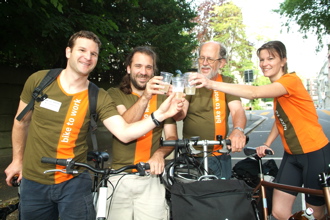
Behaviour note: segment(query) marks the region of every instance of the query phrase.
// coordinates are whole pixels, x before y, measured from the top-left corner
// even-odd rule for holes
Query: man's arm
[[[25,115],[21,121],[16,120],[16,118],[21,111],[25,108],[27,104],[22,101],[20,101],[17,113],[14,120],[14,123],[12,131],[12,138],[13,156],[11,164],[6,168],[5,172],[7,177],[6,179],[7,185],[12,186],[10,182],[13,176],[18,175],[18,180],[19,182],[22,178],[22,171],[24,151],[26,143],[28,131],[28,128],[31,120],[32,112],[33,111],[30,111]]]
[[[146,88],[141,96],[136,103],[135,103],[128,109],[123,105],[118,105],[117,108],[118,112],[120,113],[127,123],[130,123],[135,122],[141,120],[142,117],[148,105],[149,100],[151,99],[153,95],[158,94],[163,94],[157,89],[159,89],[161,82],[162,84],[161,78],[160,76],[156,76],[149,80],[150,81],[146,84]]]
[[[149,117],[143,120],[140,120],[136,122],[128,124],[123,118],[123,117],[119,115],[115,115],[108,118],[103,121],[104,124],[110,132],[118,138],[121,142],[127,143],[134,140],[138,138],[155,128],[155,124],[152,119],[152,117]],[[166,99],[154,113],[154,118],[160,122],[161,122],[170,117],[172,117],[180,111],[182,110],[183,103],[182,103],[184,99],[176,99],[174,93]]]
[[[234,100],[230,102],[229,101],[228,105],[232,118],[233,128],[232,132],[231,133],[228,138],[231,140],[231,146],[232,152],[241,152],[244,147],[246,143],[246,138],[244,132],[245,131],[241,131],[238,129],[233,129],[235,128],[240,128],[245,129],[246,123],[246,117],[245,112],[242,106],[241,101],[237,100]]]
[[[160,174],[163,172],[165,165],[165,158],[174,150],[174,146],[163,146],[159,147],[148,161],[150,165],[150,170],[151,174]],[[178,139],[177,132],[177,128],[176,123],[172,124],[164,124],[164,128],[165,140],[176,140]]]

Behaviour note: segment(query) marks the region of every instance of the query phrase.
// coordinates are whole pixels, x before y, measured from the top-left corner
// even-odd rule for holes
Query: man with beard
[[[174,147],[160,147],[160,138],[164,129],[165,140],[178,140],[176,124],[172,118],[166,120],[157,127],[145,135],[138,139],[127,144],[122,142],[115,137],[113,141],[113,157],[112,168],[117,169],[123,166],[133,164],[140,162],[146,162],[150,164],[150,176],[138,176],[134,175],[116,176],[109,178],[112,185],[109,190],[110,195],[112,194],[109,219],[116,220],[148,219],[152,220],[157,219],[168,219],[168,208],[165,198],[165,188],[160,182],[158,175],[163,172],[165,163],[165,157],[171,153]],[[119,88],[110,88],[108,92],[115,102],[118,111],[128,123],[145,119],[166,99],[166,95],[159,91],[162,76],[154,76],[156,69],[156,54],[150,47],[144,46],[133,48],[133,50],[126,59],[126,66],[127,74],[124,76]]]
[[[231,148],[232,152],[240,152],[245,144],[245,139],[244,130],[246,123],[246,116],[240,98],[217,91],[209,90],[205,88],[196,89],[196,95],[186,96],[188,103],[185,103],[182,111],[175,116],[176,120],[184,120],[183,131],[183,137],[188,138],[195,136],[199,136],[201,140],[215,140],[216,135],[222,135],[223,138],[227,138],[231,140]],[[224,67],[226,63],[226,50],[224,46],[218,42],[209,41],[200,46],[198,62],[199,66],[199,72],[206,76],[211,80],[232,83],[233,79],[227,76],[222,75],[220,69]],[[229,179],[231,176],[231,155],[222,155],[215,151],[222,148],[221,144],[214,146],[209,146],[208,152],[212,152],[208,158],[208,166],[214,175],[222,179]],[[229,128],[228,123],[229,112],[231,113],[233,126],[231,134],[227,137]],[[200,162],[204,161],[203,155],[195,155]],[[195,147],[199,150],[202,150],[202,147]]]

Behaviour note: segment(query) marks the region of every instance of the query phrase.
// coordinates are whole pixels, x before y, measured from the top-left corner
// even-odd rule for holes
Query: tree
[[[215,6],[221,6],[225,0],[204,0],[198,7],[197,12],[198,10],[198,15],[192,20],[198,24],[194,27],[193,32],[196,33],[196,37],[200,45],[202,42],[208,41],[214,37],[213,29],[211,27],[209,23],[211,19],[211,18],[216,16],[213,10]]]
[[[273,10],[288,19],[284,25],[289,31],[293,23],[297,23],[300,27],[299,31],[304,34],[306,39],[307,37],[306,33],[310,32],[315,33],[317,36],[319,44],[317,50],[323,48],[323,43],[322,38],[326,35],[330,35],[330,7],[329,0],[303,0],[305,1],[297,0],[286,0],[280,4],[280,9]]]
[[[188,0],[114,0],[110,1],[104,0],[53,0],[49,1],[39,0],[0,0],[0,27],[3,33],[0,37],[1,43],[0,54],[3,58],[0,63],[11,66],[28,68],[32,71],[42,69],[57,67],[65,67],[66,61],[64,51],[68,38],[75,32],[81,30],[90,30],[99,36],[102,42],[102,48],[98,64],[93,73],[92,79],[98,81],[114,82],[118,83],[125,72],[123,65],[126,56],[133,47],[143,45],[149,45],[155,48],[160,58],[158,64],[161,70],[173,71],[177,69],[188,69],[191,63],[190,58],[192,49],[196,47],[194,34],[187,34],[194,25],[191,21],[196,15],[192,9]]]
[[[1,43],[0,53],[3,58],[0,63],[17,67],[22,67],[34,70],[57,67],[65,67],[66,61],[64,51],[68,38],[75,32],[81,30],[88,30],[92,31],[98,35],[103,43],[103,55],[101,52],[101,57],[106,53],[115,52],[113,45],[104,37],[103,33],[110,32],[117,29],[116,24],[102,16],[102,7],[103,1],[99,0],[85,1],[53,0],[49,2],[41,0],[32,1],[33,0],[7,0],[0,3],[0,27],[3,33],[0,37],[2,44]],[[98,69],[106,68],[105,60],[101,58],[99,62]]]
[[[214,7],[213,13],[217,16],[211,17],[211,26],[214,31],[214,40],[221,42],[226,46],[228,56],[227,57],[227,64],[224,69],[224,74],[231,75],[232,72],[237,71],[239,72],[241,77],[243,77],[244,70],[253,69],[252,55],[252,51],[254,51],[254,48],[252,44],[246,40],[245,27],[243,23],[242,13],[240,8],[239,8],[231,2],[229,2],[219,6]]]
[[[139,1],[137,5],[127,4],[126,0],[122,0],[114,4],[106,4],[107,10],[111,11],[112,18],[118,26],[118,31],[112,33],[109,37],[113,41],[118,53],[110,55],[110,65],[114,67],[111,72],[116,82],[120,81],[125,71],[123,71],[123,61],[131,48],[142,45],[149,45],[154,48],[159,58],[158,63],[158,70],[163,71],[174,72],[177,68],[184,72],[191,67],[191,52],[196,46],[196,42],[194,34],[187,34],[196,24],[190,21],[197,15],[191,7],[191,3],[185,0],[159,0]],[[127,16],[122,16],[124,11]]]

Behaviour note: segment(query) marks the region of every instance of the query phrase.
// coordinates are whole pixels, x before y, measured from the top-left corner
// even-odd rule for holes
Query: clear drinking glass
[[[177,93],[176,94],[176,98],[183,98],[184,88],[185,82],[184,77],[178,76],[177,77],[173,77],[172,80],[173,92]]]
[[[160,75],[163,76],[163,80],[161,80],[165,83],[164,87],[165,85],[164,89],[160,89],[160,91],[163,91],[161,92],[167,93],[169,89],[171,82],[173,74],[168,72],[160,72]]]
[[[189,75],[190,75],[195,72],[187,72],[184,74],[185,86],[185,94],[188,95],[195,95],[196,89],[195,85],[190,85],[189,82]]]

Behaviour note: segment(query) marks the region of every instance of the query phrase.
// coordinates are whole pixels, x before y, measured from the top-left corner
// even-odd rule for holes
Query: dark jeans
[[[216,176],[220,179],[230,179],[232,174],[232,170],[231,155],[229,154],[222,154],[224,155],[208,157],[208,165],[209,171],[212,171],[212,174]],[[198,157],[200,158],[196,158],[203,164],[204,162],[204,158]]]
[[[93,200],[91,191],[92,185],[92,181],[88,172],[83,172],[82,174],[72,179],[59,184],[47,185],[42,184],[23,178],[20,187],[20,206],[19,208],[21,220],[58,220],[59,217],[62,220],[95,220],[95,211],[93,205]]]

